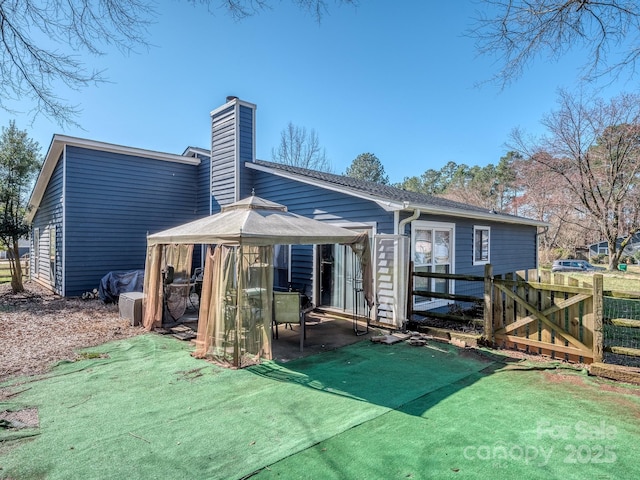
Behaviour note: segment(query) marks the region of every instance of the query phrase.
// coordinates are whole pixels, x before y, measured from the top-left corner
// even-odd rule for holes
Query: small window
[[[33,235],[33,254],[31,260],[33,267],[33,272],[36,277],[39,275],[39,262],[40,240],[40,228],[34,228]]]
[[[473,259],[473,265],[479,265],[490,263],[490,227],[486,226],[474,226],[474,236]]]
[[[56,271],[56,227],[51,225],[49,232],[49,251],[50,269],[49,271],[50,275],[50,279],[55,285]]]

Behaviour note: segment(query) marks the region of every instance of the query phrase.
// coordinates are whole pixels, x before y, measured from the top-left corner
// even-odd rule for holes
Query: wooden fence
[[[11,274],[8,260],[0,260],[0,283],[7,283],[11,281]],[[23,275],[23,279],[27,279],[29,275],[29,265],[28,260],[22,260],[21,263]]]
[[[593,274],[593,283],[589,284],[567,276],[533,270],[494,277],[493,282],[491,305],[484,314],[491,317],[485,319],[485,336],[498,346],[540,354],[575,362],[601,362],[603,357],[603,340],[602,336],[603,320],[603,277],[599,274]]]
[[[476,295],[436,292],[411,288],[412,295],[465,303],[482,303],[483,335],[486,343],[505,348],[546,355],[575,362],[601,362],[603,357],[603,276],[595,273],[590,284],[564,275],[533,270],[493,276],[491,265],[487,265],[483,277],[477,276],[413,272],[414,284],[416,278],[437,278],[451,281],[482,282],[482,286],[475,289]],[[410,312],[411,318],[415,315],[455,321],[470,322],[470,316],[427,310],[416,310],[412,308]]]

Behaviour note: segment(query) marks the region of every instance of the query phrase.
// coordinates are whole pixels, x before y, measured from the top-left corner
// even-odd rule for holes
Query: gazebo
[[[271,359],[271,334],[273,291],[273,253],[275,245],[310,244],[349,244],[359,257],[363,272],[363,288],[368,305],[373,305],[371,265],[369,239],[366,232],[360,233],[288,212],[287,207],[253,195],[222,208],[220,213],[147,236],[148,247],[145,271],[145,304],[143,324],[147,331],[162,325],[163,309],[163,273],[168,265],[172,267],[174,278],[188,279],[190,275],[193,245],[208,245],[205,260],[196,344],[194,355],[199,358],[209,357],[227,366],[238,368],[257,363],[263,358]]]

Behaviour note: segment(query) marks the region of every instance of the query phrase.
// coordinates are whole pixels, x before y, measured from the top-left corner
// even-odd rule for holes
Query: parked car
[[[554,272],[589,272],[602,271],[607,270],[603,267],[595,266],[584,260],[570,259],[562,259],[558,260],[554,260],[551,271]]]

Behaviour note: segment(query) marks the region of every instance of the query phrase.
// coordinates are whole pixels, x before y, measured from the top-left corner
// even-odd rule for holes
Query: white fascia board
[[[257,109],[257,105],[252,103],[241,100],[238,98],[234,98],[210,112],[210,117],[234,105],[235,104],[248,107],[248,108]]]
[[[191,146],[186,148],[182,154],[182,156],[188,157],[198,155],[196,154],[204,155],[209,157],[211,155],[211,151],[210,149],[208,150],[203,148],[197,147],[191,147]]]
[[[290,172],[285,172],[249,162],[244,165],[250,168],[297,181],[311,185],[319,186],[325,189],[342,193],[355,197],[365,199],[376,203],[386,211],[392,212],[403,208],[403,204],[399,202],[395,202],[378,198],[362,192],[357,192],[314,178],[312,179],[302,175],[294,174]]]
[[[53,136],[52,140],[30,198],[28,203],[31,207],[25,218],[28,223],[31,223],[42,198],[47,185],[63,150],[67,146],[74,146],[87,149],[140,157],[185,164],[197,166],[201,163],[200,159],[186,156],[137,148],[57,134]]]
[[[27,204],[29,208],[25,218],[26,222],[30,224],[41,201],[50,178],[64,148],[64,144],[56,141],[56,136],[54,135],[46,156],[38,176],[29,200]]]
[[[89,149],[121,154],[177,163],[182,163],[192,165],[198,165],[202,162],[198,159],[181,155],[120,145],[80,138],[59,135],[55,135],[53,142],[59,141],[67,146],[72,146]]]
[[[526,225],[540,227],[551,226],[548,223],[541,221],[519,217],[513,217],[489,212],[485,213],[460,209],[422,205],[418,204],[408,204],[406,209],[411,210],[420,209],[421,213],[450,216],[478,220],[484,220],[494,222],[516,224]]]
[[[411,212],[419,209],[422,214],[445,215],[469,219],[484,220],[496,222],[527,225],[543,227],[551,225],[549,223],[518,217],[512,217],[488,212],[484,213],[460,209],[395,201],[374,196],[366,193],[355,191],[351,189],[335,185],[315,178],[311,179],[302,175],[286,172],[247,162],[246,166],[253,169],[265,172],[311,185],[316,185],[329,190],[335,191],[374,202],[386,211],[392,212],[401,211],[407,211]]]

